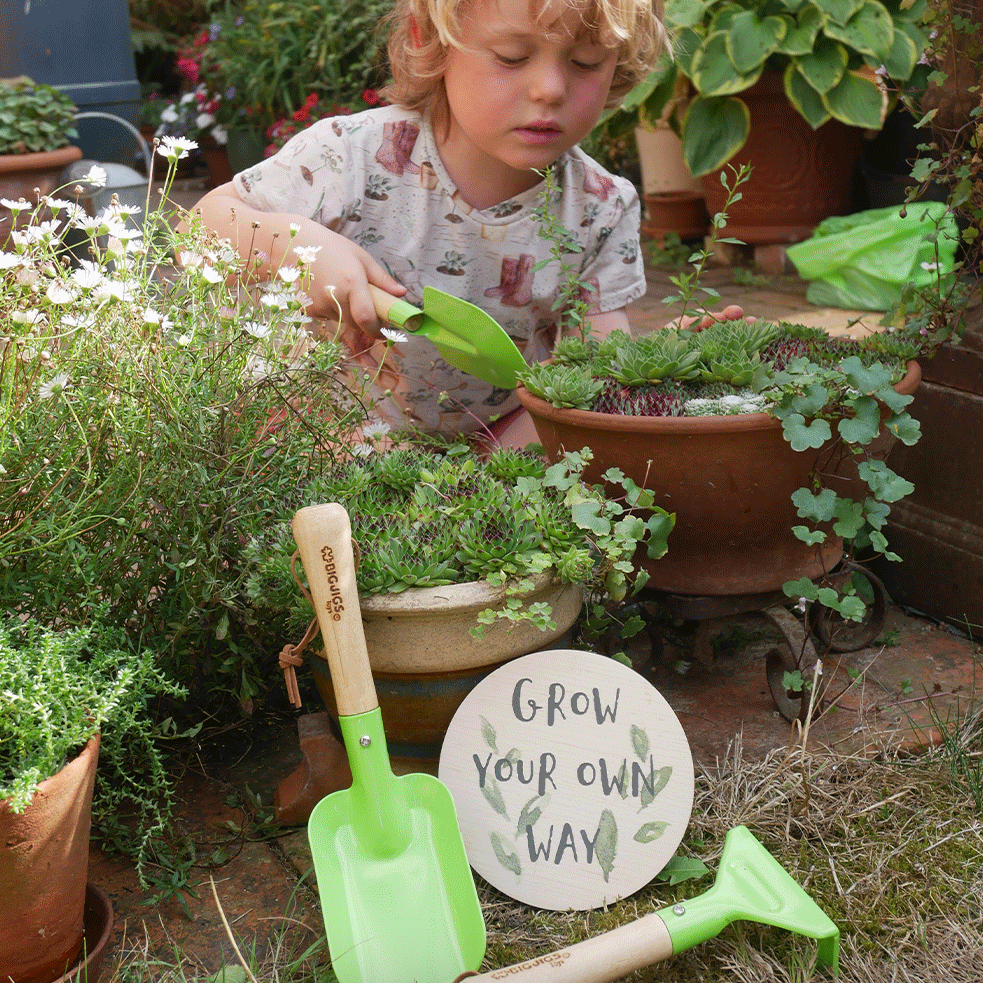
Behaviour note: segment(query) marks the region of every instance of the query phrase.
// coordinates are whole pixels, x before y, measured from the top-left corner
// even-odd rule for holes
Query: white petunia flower
[[[40,386],[38,392],[39,399],[47,399],[62,392],[67,386],[70,379],[69,375],[65,373],[60,373]]]
[[[212,130],[212,136],[219,145],[226,145],[228,138],[228,132],[226,128],[219,124],[216,124]]]
[[[198,113],[196,120],[196,124],[199,129],[204,130],[211,126],[215,122],[215,118],[213,114],[206,112]]]

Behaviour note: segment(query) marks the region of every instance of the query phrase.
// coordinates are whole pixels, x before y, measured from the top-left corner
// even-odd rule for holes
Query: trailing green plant
[[[627,97],[607,125],[615,133],[634,127],[641,120],[657,121],[671,103],[670,123],[681,135],[685,160],[695,177],[720,170],[745,143],[750,130],[750,114],[741,95],[767,73],[779,73],[790,105],[814,130],[833,118],[851,126],[877,130],[882,126],[883,95],[873,75],[876,71],[901,88],[928,73],[920,63],[928,39],[922,23],[927,7],[927,0],[728,0],[668,0],[665,19],[673,38],[673,49]],[[680,78],[692,85],[692,99],[677,100]]]
[[[102,736],[92,810],[93,830],[106,844],[136,856],[141,880],[154,854],[155,844],[166,832],[173,804],[173,788],[165,768],[152,706],[159,697],[179,698],[185,692],[164,675],[152,650],[133,646],[121,629],[106,625],[102,610],[94,610],[90,624],[74,628],[49,628],[10,614],[0,622],[0,800],[6,800],[14,814],[28,810],[40,784],[61,770],[97,732]]]
[[[541,605],[524,605],[521,597],[537,576],[551,570],[556,581],[581,586],[589,597],[603,595],[620,602],[646,578],[633,582],[632,558],[641,546],[653,559],[662,555],[674,520],[629,479],[613,468],[605,477],[606,487],[585,485],[581,477],[591,452],[568,453],[562,461],[550,466],[534,454],[499,448],[485,459],[464,444],[441,448],[401,447],[384,451],[369,450],[309,480],[299,492],[302,505],[339,501],[348,510],[359,557],[355,583],[362,596],[483,580],[504,590],[505,605],[479,615],[479,626],[501,619],[529,621],[542,628],[555,627],[549,610]],[[295,551],[287,515],[248,545],[251,569],[246,588],[257,609],[266,604],[287,637],[301,633],[313,616],[309,602],[297,591],[289,560]]]
[[[44,625],[72,628],[87,624],[93,608],[104,603],[106,623],[122,628],[135,643],[158,652],[164,669],[200,704],[231,695],[248,709],[282,643],[244,594],[245,548],[254,536],[298,501],[298,486],[333,464],[366,413],[360,401],[334,380],[341,347],[329,338],[317,343],[306,331],[305,271],[314,256],[285,242],[279,273],[261,290],[242,285],[250,277],[231,248],[188,216],[189,229],[174,231],[179,216],[163,205],[136,221],[131,207],[114,203],[97,216],[87,216],[75,200],[51,196],[41,203],[55,218],[44,219],[29,202],[7,202],[30,225],[14,232],[0,259],[0,606]],[[171,163],[165,193],[187,142],[166,137],[158,151]],[[94,167],[91,184],[106,181]]]
[[[50,85],[36,83],[25,75],[14,79],[0,80],[0,155],[14,155],[52,151],[68,146],[78,135],[74,122],[76,107],[70,98]]]

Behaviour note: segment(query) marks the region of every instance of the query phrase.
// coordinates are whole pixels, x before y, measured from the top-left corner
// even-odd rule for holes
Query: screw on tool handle
[[[292,524],[293,532],[309,584],[329,666],[339,715],[350,716],[374,710],[379,706],[370,666],[362,623],[356,581],[350,522],[346,510],[336,503],[304,507],[295,514]]]

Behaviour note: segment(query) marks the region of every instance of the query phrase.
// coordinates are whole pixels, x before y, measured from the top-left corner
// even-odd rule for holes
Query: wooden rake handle
[[[666,925],[658,913],[652,913],[628,924],[560,950],[513,965],[479,974],[459,977],[460,983],[475,983],[516,978],[523,983],[608,983],[621,978],[640,968],[665,960],[673,955],[673,944]]]
[[[295,514],[292,524],[293,533],[308,581],[332,679],[339,715],[349,716],[370,712],[379,706],[372,675],[361,617],[356,581],[350,522],[347,512],[339,503],[304,507]]]

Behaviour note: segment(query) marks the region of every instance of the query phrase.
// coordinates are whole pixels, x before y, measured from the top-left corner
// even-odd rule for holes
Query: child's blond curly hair
[[[446,105],[442,79],[449,47],[461,43],[461,10],[476,0],[398,0],[389,17],[389,58],[393,81],[383,93],[388,101],[411,111],[442,113]],[[662,20],[664,0],[566,0],[580,10],[593,42],[620,50],[607,105],[616,106],[626,93],[644,77],[669,44]],[[556,10],[549,10],[551,0],[528,0],[531,21],[539,24]]]

